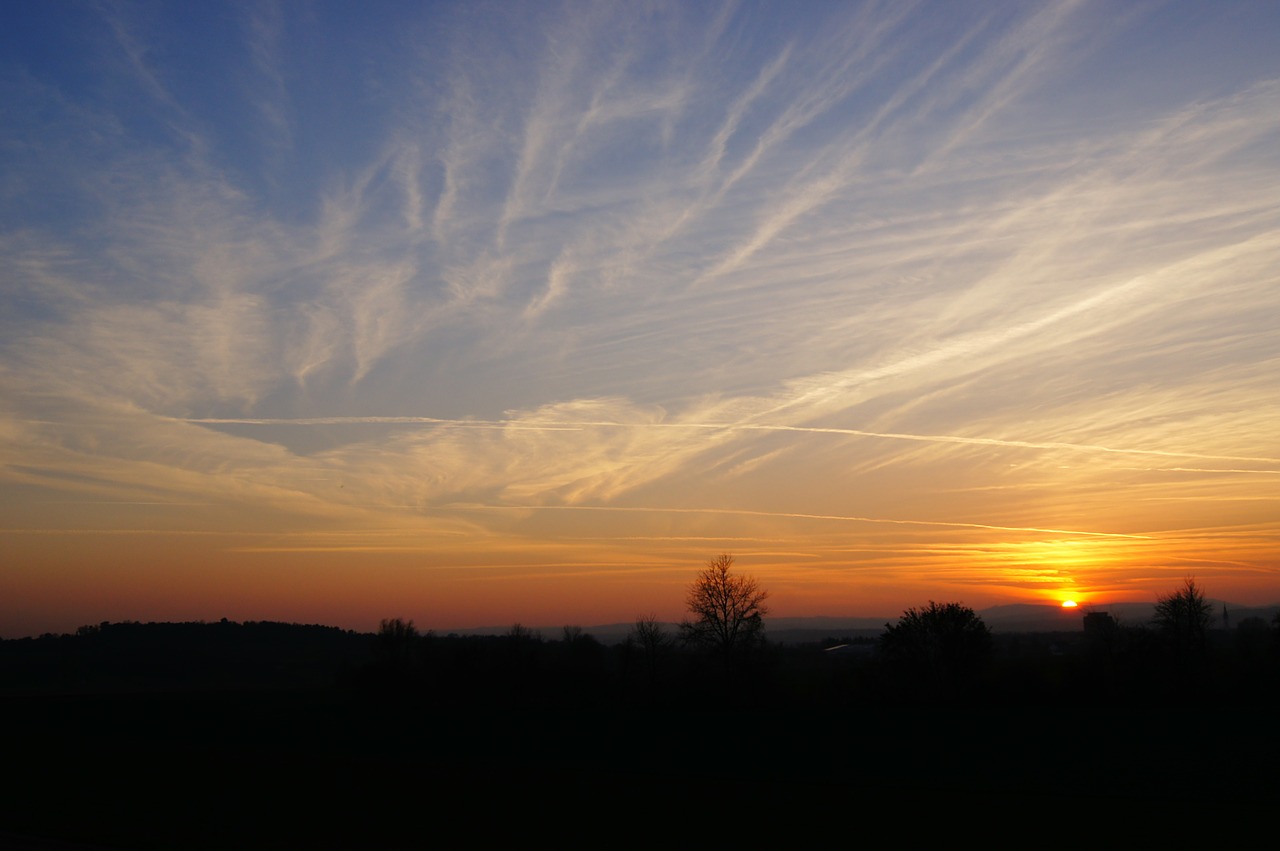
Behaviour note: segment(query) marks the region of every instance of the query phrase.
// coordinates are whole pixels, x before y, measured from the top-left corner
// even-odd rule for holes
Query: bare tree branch
[[[685,642],[717,649],[728,660],[738,652],[763,643],[764,617],[769,611],[764,604],[769,594],[760,587],[755,577],[732,574],[733,556],[723,554],[710,560],[689,589],[686,606],[692,617],[680,624],[681,637]]]

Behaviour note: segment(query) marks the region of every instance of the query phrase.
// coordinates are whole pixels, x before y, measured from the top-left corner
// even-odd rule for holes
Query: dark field
[[[1277,801],[1277,667],[1273,644],[1246,647],[1224,634],[1200,657],[1177,664],[1139,641],[1107,655],[1072,636],[1004,638],[984,664],[961,679],[892,669],[873,654],[830,654],[817,647],[769,647],[732,665],[671,646],[651,667],[634,647],[605,647],[589,639],[426,637],[391,646],[375,637],[313,626],[211,624],[106,626],[95,634],[0,643],[5,677],[0,705],[8,742],[0,827],[13,843],[29,836],[120,848],[383,847],[472,844],[486,838],[589,837],[607,824],[636,842],[670,841],[671,831],[714,827],[730,812],[729,830],[789,829],[795,837],[836,815],[881,823],[904,805],[995,818],[1010,807],[1032,812],[1194,812],[1246,818],[1269,814]]]

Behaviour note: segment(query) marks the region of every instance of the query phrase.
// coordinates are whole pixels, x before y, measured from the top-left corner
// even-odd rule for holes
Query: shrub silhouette
[[[898,669],[924,675],[936,681],[944,680],[957,683],[973,674],[991,654],[992,642],[990,632],[980,617],[970,608],[954,602],[942,604],[931,601],[926,608],[919,609],[911,608],[906,610],[896,625],[887,624],[879,642],[879,648],[886,659]]]

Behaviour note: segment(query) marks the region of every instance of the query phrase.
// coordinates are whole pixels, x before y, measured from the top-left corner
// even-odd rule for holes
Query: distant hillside
[[[1149,624],[1154,616],[1154,602],[1136,602],[1089,605],[1070,608],[1045,604],[1007,604],[979,610],[978,614],[991,630],[998,632],[1070,632],[1083,630],[1083,617],[1090,612],[1107,612],[1123,626],[1140,626]],[[875,617],[814,616],[810,617],[771,617],[767,619],[767,633],[771,640],[791,644],[817,642],[828,637],[874,637],[883,632],[886,624],[896,622],[900,614]],[[1258,607],[1248,607],[1218,600],[1210,600],[1213,616],[1211,628],[1222,628],[1221,612],[1225,604],[1228,614],[1228,627],[1233,628],[1248,617],[1259,617],[1270,623],[1280,611],[1280,604]],[[633,628],[631,622],[583,626],[583,631],[607,646],[622,642]],[[511,625],[442,631],[465,635],[495,635],[509,632]],[[558,640],[562,633],[562,625],[533,628],[546,640]],[[678,629],[678,623],[665,623],[663,628],[674,634]]]
[[[1089,612],[1107,612],[1123,626],[1140,626],[1149,624],[1155,616],[1155,603],[1139,602],[1103,604],[1065,608],[1051,605],[1015,604],[996,606],[982,610],[978,613],[992,630],[1009,632],[1081,631],[1084,617]],[[1228,614],[1227,628],[1233,628],[1248,617],[1259,617],[1270,623],[1280,610],[1280,603],[1262,607],[1248,607],[1224,601],[1210,599],[1212,615],[1210,628],[1223,629],[1222,613],[1224,605]]]
[[[1083,618],[1090,612],[1106,612],[1125,626],[1135,626],[1149,623],[1154,614],[1154,603],[1116,603],[1106,605],[1066,608],[1056,605],[1032,604],[1011,604],[991,607],[978,612],[990,629],[1001,632],[1062,632],[1083,631]]]

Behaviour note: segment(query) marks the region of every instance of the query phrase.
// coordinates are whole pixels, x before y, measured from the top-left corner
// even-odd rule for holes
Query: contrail
[[[613,421],[544,421],[526,423],[510,420],[474,420],[407,416],[403,417],[328,417],[291,419],[245,418],[182,418],[177,421],[199,424],[225,424],[279,426],[303,426],[377,424],[427,425],[458,428],[565,431],[592,428],[633,429],[637,428],[785,432],[828,434],[921,442],[961,444],[1049,450],[1064,449],[1135,455],[1280,464],[1280,458],[1230,455],[1113,447],[1095,444],[1048,441],[1026,441],[950,435],[879,432],[846,428],[747,423],[624,423]],[[1232,471],[1237,472],[1278,472],[1274,471]]]
[[[407,424],[412,425],[430,425],[446,427],[487,429],[546,430],[555,431],[578,430],[586,426],[600,426],[609,425],[624,427],[628,424],[614,423],[592,423],[552,422],[533,424],[523,424],[515,421],[495,420],[445,419],[441,418],[388,416],[390,417],[342,417],[290,418],[174,418],[175,421],[197,424],[215,424],[287,426],[360,425],[364,424],[383,425]]]
[[[1111,453],[1212,460],[1229,460],[1265,463],[1280,463],[1280,458],[1223,455],[1157,450],[1107,447],[1102,445],[1059,442],[1039,442],[945,435],[927,435],[903,433],[884,433],[850,429],[789,426],[743,425],[735,428],[841,434],[888,439],[948,443],[1000,446],[1017,448],[1086,450]]]
[[[1155,467],[1157,468],[1144,468],[1149,471],[1160,472],[1180,472],[1203,473],[1243,474],[1280,475],[1280,470],[1241,469],[1203,468],[1173,467],[1165,468]]]
[[[107,529],[77,528],[0,528],[0,534],[49,536],[62,535],[110,535],[114,536],[133,535],[178,536],[255,536],[263,533],[233,530],[190,530],[168,529],[136,529],[114,528]]]
[[[572,511],[669,513],[712,514],[730,514],[734,515],[886,524],[952,527],[1097,537],[1153,540],[1154,536],[1031,527],[1015,527],[987,524],[941,521],[930,521],[838,515],[829,515],[735,509],[596,506],[561,506],[464,504],[448,506],[437,506],[432,510],[453,510]]]

